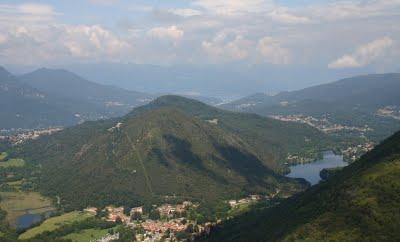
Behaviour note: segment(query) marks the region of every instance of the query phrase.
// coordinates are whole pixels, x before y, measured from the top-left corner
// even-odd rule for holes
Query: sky
[[[341,0],[337,1],[323,0],[188,0],[157,1],[153,0],[52,0],[35,1],[3,0],[0,3],[0,64],[7,65],[34,66],[62,66],[101,63],[126,64],[130,63],[169,66],[187,65],[194,66],[205,66],[209,65],[236,68],[244,68],[263,67],[276,70],[304,69],[304,72],[315,69],[329,73],[347,72],[356,73],[374,73],[399,71],[400,55],[400,0]]]

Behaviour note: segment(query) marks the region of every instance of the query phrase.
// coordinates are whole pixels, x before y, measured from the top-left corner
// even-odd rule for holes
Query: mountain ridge
[[[236,197],[251,193],[269,194],[279,189],[283,195],[291,194],[307,186],[304,181],[284,177],[277,168],[284,165],[277,158],[288,140],[299,140],[301,144],[291,141],[292,148],[301,150],[304,143],[303,131],[315,143],[322,143],[323,135],[311,128],[304,130],[302,125],[291,125],[250,114],[237,114],[217,109],[194,100],[175,96],[160,97],[147,105],[139,107],[124,117],[107,120],[88,122],[39,139],[28,143],[21,147],[21,152],[27,161],[42,164],[41,191],[50,197],[59,196],[66,208],[73,208],[89,206],[104,206],[108,204],[128,204],[132,206],[155,199],[159,200],[166,196],[181,196],[209,202]],[[240,130],[235,132],[232,128],[236,121],[233,117],[240,118],[241,126],[255,127],[261,124],[261,135],[255,139],[261,144],[270,144],[262,150],[253,147],[253,143],[249,143],[254,134]],[[275,132],[286,138],[279,142]],[[263,139],[259,138],[271,130],[271,135]],[[279,131],[289,129],[287,134]],[[105,194],[113,194],[112,198]]]

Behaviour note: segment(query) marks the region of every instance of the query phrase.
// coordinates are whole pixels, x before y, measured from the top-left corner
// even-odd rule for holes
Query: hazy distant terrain
[[[13,75],[3,68],[0,70],[1,100],[2,98],[0,128],[4,129],[17,128],[42,128],[50,126],[69,126],[87,120],[91,120],[119,116],[125,114],[130,111],[133,107],[147,103],[152,100],[153,95],[141,93],[103,85],[88,81],[80,77],[73,73],[63,70],[40,69],[22,76],[17,76]]]
[[[366,125],[372,129],[365,134],[374,140],[380,140],[397,131],[400,127],[400,119],[397,118],[400,107],[400,96],[398,95],[400,88],[400,74],[383,74],[360,76],[353,77],[330,83],[290,92],[283,92],[277,95],[273,96],[262,94],[256,94],[221,106],[221,107],[232,110],[256,113],[267,116],[276,115],[283,116],[296,115],[311,116],[318,119],[326,119],[332,123],[356,127],[363,127]]]

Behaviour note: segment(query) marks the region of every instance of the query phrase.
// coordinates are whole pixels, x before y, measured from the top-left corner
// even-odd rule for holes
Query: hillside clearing
[[[76,211],[72,212],[71,212],[58,216],[52,217],[46,220],[40,225],[36,227],[30,229],[20,235],[18,239],[29,239],[35,237],[35,236],[47,231],[50,232],[55,230],[63,226],[64,225],[71,224],[75,222],[79,222],[84,220],[93,216],[93,215],[87,213]]]

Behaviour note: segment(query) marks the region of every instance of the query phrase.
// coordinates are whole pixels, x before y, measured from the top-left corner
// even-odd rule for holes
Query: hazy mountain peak
[[[6,69],[2,66],[0,66],[0,77],[12,77],[13,75]]]

